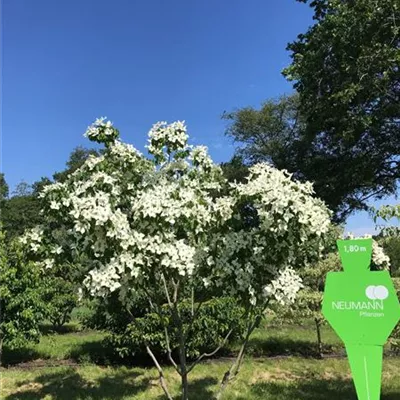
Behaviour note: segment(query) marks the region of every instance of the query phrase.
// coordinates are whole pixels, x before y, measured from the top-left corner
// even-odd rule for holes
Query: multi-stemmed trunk
[[[194,301],[194,297],[192,292],[192,306],[191,321],[188,327],[184,328],[182,317],[178,305],[178,301],[179,283],[172,281],[173,294],[170,296],[167,283],[162,275],[163,284],[169,308],[177,331],[179,364],[175,361],[173,356],[169,338],[168,327],[164,325],[164,329],[168,358],[181,378],[181,391],[182,393],[181,400],[189,400],[189,392],[188,375],[201,360],[207,357],[211,357],[217,353],[225,344],[231,335],[233,328],[231,328],[227,334],[217,347],[211,353],[203,353],[195,360],[188,365],[186,350],[187,339],[190,326],[196,318],[203,302],[198,303],[195,310]],[[252,306],[247,308],[243,316],[247,322],[247,328],[243,343],[237,356],[231,367],[225,374],[223,378],[218,392],[216,396],[217,400],[221,398],[222,394],[229,383],[236,377],[240,370],[248,343],[250,336],[259,324],[263,314],[268,304],[268,301],[263,308],[256,308]],[[163,371],[155,356],[148,345],[147,352],[151,357],[159,373],[160,384],[168,400],[173,400],[168,388]],[[164,319],[160,304],[153,303],[150,299],[151,308],[155,311],[162,322]]]

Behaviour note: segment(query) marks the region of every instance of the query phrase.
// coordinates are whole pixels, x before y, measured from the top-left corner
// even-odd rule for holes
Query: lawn
[[[61,335],[47,331],[38,344],[17,352],[5,352],[2,363],[9,364],[9,368],[3,368],[1,372],[1,400],[27,400],[31,399],[60,400],[102,400],[113,399],[164,400],[163,394],[158,384],[158,376],[154,368],[144,366],[143,360],[138,360],[136,366],[120,365],[104,365],[104,361],[108,361],[106,355],[109,350],[103,347],[102,340],[106,334],[97,331],[79,332],[75,324],[69,324]],[[356,400],[348,366],[340,340],[329,327],[324,327],[323,332],[326,352],[336,356],[320,360],[316,359],[315,333],[311,326],[275,326],[266,321],[253,335],[249,344],[248,355],[237,379],[228,389],[224,399],[253,400]],[[199,365],[193,372],[191,378],[191,400],[210,400],[230,362],[225,357],[207,361]],[[384,366],[382,400],[400,400],[400,358],[386,356]],[[166,365],[165,370],[172,392],[177,395],[179,388],[179,378],[173,369]],[[237,346],[234,344],[224,350],[225,356],[235,352]]]
[[[116,367],[87,366],[73,367],[42,368],[34,370],[11,369],[3,371],[2,382],[3,386],[2,395],[4,400],[52,400],[76,400],[80,399],[105,400],[133,399],[138,400],[160,400],[164,398],[161,390],[158,385],[157,375],[155,369]],[[333,359],[321,360],[298,358],[286,358],[284,359],[247,359],[237,379],[227,391],[224,399],[251,400],[356,400],[346,359]],[[200,365],[193,371],[191,388],[192,392],[191,400],[205,400],[210,399],[219,379],[228,367],[228,363],[214,360]],[[383,388],[381,400],[398,400],[400,396],[400,380],[398,375],[400,370],[400,358],[385,359],[383,378]],[[169,366],[165,371],[172,390],[177,395],[179,381],[178,376]]]
[[[58,361],[65,360],[81,363],[110,364],[116,361],[110,359],[110,349],[106,348],[102,342],[107,334],[97,331],[80,331],[80,327],[75,321],[64,327],[62,334],[51,332],[48,325],[43,328],[45,333],[38,344],[34,344],[22,349],[4,352],[2,359],[2,364],[7,366],[39,360],[45,360],[52,365]],[[253,333],[247,351],[247,355],[255,357],[292,356],[317,356],[316,335],[311,323],[304,326],[283,325],[277,326],[268,321],[264,321],[260,327]],[[344,355],[343,347],[339,339],[328,325],[322,328],[322,334],[326,353],[334,353]],[[239,345],[234,343],[223,349],[222,354],[227,356],[236,354]],[[137,360],[140,365],[142,360]]]

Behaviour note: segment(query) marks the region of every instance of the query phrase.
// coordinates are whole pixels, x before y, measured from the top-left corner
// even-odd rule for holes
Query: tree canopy
[[[382,197],[395,193],[400,173],[400,53],[400,38],[399,34],[400,8],[397,0],[372,1],[368,0],[345,1],[339,0],[320,0],[310,1],[300,0],[313,6],[315,24],[288,46],[292,59],[292,64],[283,71],[284,76],[293,82],[298,94],[277,100],[267,100],[260,109],[244,108],[224,116],[232,122],[226,133],[245,145],[241,151],[247,162],[252,163],[260,159],[270,161],[279,168],[286,168],[298,178],[314,182],[315,191],[335,213],[335,220],[343,222],[352,211],[368,209],[368,199]]]

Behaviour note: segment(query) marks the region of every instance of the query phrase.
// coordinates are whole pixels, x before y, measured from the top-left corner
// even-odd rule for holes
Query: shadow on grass
[[[107,376],[94,379],[86,380],[72,368],[57,372],[44,374],[31,381],[23,381],[19,382],[19,388],[16,393],[6,396],[5,400],[37,400],[49,397],[59,400],[68,400],[89,399],[93,400],[110,399],[122,399],[128,396],[132,397],[146,391],[150,384],[150,378],[141,378],[140,374],[130,371],[112,371],[108,372]]]
[[[335,379],[331,380],[317,380],[301,382],[289,382],[285,383],[271,382],[265,382],[252,385],[251,390],[251,399],[257,400],[270,398],[276,400],[285,400],[289,399],[304,400],[355,400],[357,396],[352,382],[347,380]],[[386,393],[381,395],[381,400],[399,400],[400,393]],[[248,397],[238,397],[237,400],[248,400]]]
[[[140,367],[153,367],[154,364],[148,354],[143,353],[121,357],[111,344],[104,340],[102,341],[95,341],[82,343],[73,347],[70,353],[70,358],[76,362],[81,364],[85,364],[91,363],[99,365],[114,366],[127,366],[131,367],[135,366]],[[157,358],[161,365],[170,365],[170,364],[165,355],[162,356],[157,354]]]
[[[69,322],[71,323],[68,323],[58,327],[53,325],[49,323],[45,323],[40,326],[40,330],[43,335],[53,334],[55,333],[60,334],[64,334],[80,332],[79,325],[75,323]]]
[[[214,395],[211,387],[217,384],[218,380],[215,378],[206,377],[200,379],[189,381],[189,396],[190,400],[210,400],[214,398]],[[165,394],[160,396],[158,396],[156,400],[165,400],[166,398]],[[174,400],[181,400],[181,394],[179,394],[174,397]]]
[[[102,365],[108,365],[121,364],[113,349],[109,346],[103,341],[92,341],[76,345],[71,349],[70,356],[71,359],[79,363],[92,363]]]
[[[319,358],[319,353],[316,344],[308,341],[290,339],[279,337],[271,337],[267,339],[255,338],[250,339],[247,351],[247,354],[258,357],[290,356],[308,357],[311,358]],[[323,354],[331,354],[336,353],[341,354],[345,354],[342,350],[330,345],[323,345]]]
[[[1,366],[7,367],[12,365],[24,363],[39,359],[42,356],[32,347],[24,347],[13,349],[11,349],[6,346],[4,346],[1,362]]]
[[[212,378],[208,377],[204,377],[204,378],[192,381],[189,385],[189,396],[191,400],[198,400],[213,399],[213,393],[211,387],[218,383],[218,379],[214,377]],[[180,400],[181,396],[177,396],[176,400]]]

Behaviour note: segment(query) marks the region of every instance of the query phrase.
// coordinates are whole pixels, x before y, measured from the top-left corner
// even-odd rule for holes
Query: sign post
[[[356,239],[354,240],[338,240],[337,243],[343,267],[344,272],[331,272],[327,274],[322,310],[324,316],[345,344],[347,354],[354,382],[359,400],[380,400],[383,351],[383,347],[400,318],[400,304],[392,281],[388,271],[370,271],[370,265],[372,253],[372,239]]]

